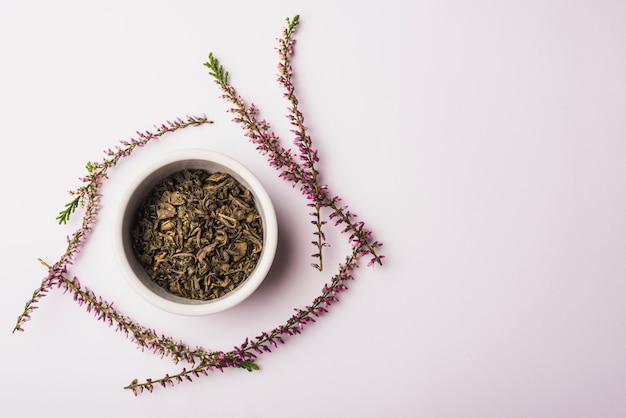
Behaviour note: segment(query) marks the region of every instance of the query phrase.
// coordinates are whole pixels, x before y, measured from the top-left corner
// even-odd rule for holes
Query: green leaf
[[[212,51],[209,55],[209,61],[203,64],[210,70],[209,74],[215,78],[220,84],[225,85],[228,83],[228,72],[224,70],[223,66],[219,64],[218,59],[214,57]]]
[[[237,365],[236,367],[244,369],[249,371],[250,372],[260,369],[258,365],[255,363],[253,359],[247,359],[249,360],[245,360],[238,364]]]
[[[65,205],[65,209],[59,213],[59,214],[56,218],[59,224],[66,224],[69,219],[71,215],[75,211],[79,204],[80,198],[81,197],[76,197],[75,199]]]
[[[287,18],[286,20],[288,24],[288,32],[292,32],[297,25],[299,24],[299,20],[300,16],[299,15],[295,15],[292,19]]]

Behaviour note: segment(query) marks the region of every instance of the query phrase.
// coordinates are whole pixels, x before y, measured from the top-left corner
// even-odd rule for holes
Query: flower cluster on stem
[[[73,296],[73,300],[79,305],[85,307],[86,311],[93,314],[97,319],[122,332],[143,350],[148,349],[159,355],[171,357],[174,362],[185,361],[193,363],[201,359],[209,358],[215,354],[205,352],[202,348],[192,349],[181,341],[175,341],[171,338],[157,333],[154,329],[146,328],[135,322],[129,317],[122,313],[113,306],[113,302],[108,302],[88,288],[82,286],[77,277],[70,279],[65,275],[58,272],[51,266],[40,259],[39,261],[47,267],[54,279],[49,281],[50,287],[56,287]]]
[[[287,25],[283,30],[283,37],[278,39],[279,45],[277,49],[280,59],[278,66],[278,82],[285,90],[284,96],[290,104],[288,117],[293,128],[291,132],[295,135],[294,142],[298,149],[301,162],[302,174],[307,177],[307,181],[302,182],[302,191],[312,202],[307,205],[315,210],[309,214],[315,218],[311,223],[315,225],[316,229],[313,234],[317,238],[311,243],[317,247],[317,253],[313,254],[319,261],[311,265],[323,271],[323,262],[322,251],[324,247],[328,245],[325,240],[325,236],[323,232],[323,226],[327,222],[322,220],[320,212],[322,206],[319,197],[325,186],[319,185],[318,180],[319,172],[315,164],[319,161],[317,150],[312,148],[312,140],[305,125],[303,113],[299,109],[299,103],[293,82],[293,69],[290,61],[294,51],[295,40],[293,35],[299,22],[299,15],[287,20]]]
[[[67,269],[74,261],[92,229],[98,213],[100,196],[99,191],[104,179],[108,178],[108,170],[116,165],[121,158],[128,156],[138,147],[143,147],[149,142],[164,135],[187,127],[211,123],[203,114],[202,116],[189,116],[184,120],[179,118],[173,121],[168,121],[159,126],[155,126],[155,131],[137,132],[138,138],[121,141],[121,144],[112,149],[105,150],[106,157],[100,162],[89,162],[86,166],[88,174],[80,179],[84,185],[69,193],[76,196],[72,201],[68,203],[56,218],[59,223],[67,223],[71,216],[79,206],[83,206],[85,211],[80,228],[67,238],[67,247],[65,252],[55,264],[49,268],[49,274],[42,280],[41,284],[33,293],[30,299],[26,302],[24,310],[18,318],[13,331],[23,331],[22,325],[30,319],[30,315],[37,309],[37,303],[46,295],[50,288],[59,282],[59,278],[67,273]]]
[[[349,239],[353,246],[358,246],[362,255],[371,254],[371,259],[369,265],[378,264],[382,265],[382,256],[375,250],[383,244],[376,241],[371,242],[371,232],[360,222],[355,221],[356,214],[349,211],[347,206],[338,204],[342,200],[337,196],[330,196],[327,185],[318,185],[317,178],[319,173],[316,168],[316,164],[319,160],[317,150],[313,148],[311,139],[304,124],[304,117],[298,107],[298,101],[292,79],[293,71],[290,60],[295,42],[293,35],[299,22],[299,15],[291,19],[287,19],[288,26],[283,30],[283,36],[279,41],[279,54],[280,58],[278,82],[286,89],[285,95],[290,103],[288,119],[295,128],[291,131],[296,135],[294,141],[298,148],[300,164],[291,151],[282,147],[279,138],[271,129],[271,125],[265,120],[257,121],[259,110],[252,102],[249,106],[229,82],[229,74],[211,52],[205,64],[214,80],[219,85],[222,92],[221,97],[233,105],[230,111],[234,116],[233,121],[241,125],[249,139],[263,155],[267,155],[269,164],[282,172],[278,175],[298,187],[315,209],[311,214],[316,218],[313,222],[317,228],[316,234],[317,240],[312,243],[318,247],[318,252],[312,255],[320,260],[312,265],[321,270],[322,266],[322,249],[325,245],[322,227],[326,222],[320,219],[320,208],[326,207],[331,209],[330,218],[336,218],[336,225],[344,223],[343,233],[350,233]]]
[[[265,331],[252,339],[246,338],[242,344],[234,347],[230,352],[219,352],[213,355],[209,361],[205,360],[200,361],[190,368],[183,368],[178,374],[168,375],[158,379],[147,379],[141,383],[136,378],[124,389],[130,389],[136,395],[144,391],[152,392],[156,384],[165,387],[186,381],[190,381],[215,369],[222,370],[227,367],[234,367],[246,369],[250,371],[259,369],[254,360],[261,354],[270,352],[280,344],[284,344],[287,337],[300,334],[307,324],[315,322],[315,318],[327,313],[330,306],[339,300],[337,294],[348,289],[346,281],[353,280],[352,271],[358,267],[359,249],[355,246],[351,253],[339,267],[339,271],[333,276],[331,281],[323,286],[322,293],[313,300],[311,304],[301,308],[294,308],[295,313],[284,323],[269,331]]]

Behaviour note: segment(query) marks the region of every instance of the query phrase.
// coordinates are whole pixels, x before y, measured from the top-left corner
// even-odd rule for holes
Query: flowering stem
[[[311,242],[319,249],[313,256],[318,258],[319,262],[312,265],[322,271],[323,265],[322,249],[327,246],[322,228],[326,222],[321,220],[320,212],[321,208],[319,197],[322,189],[318,183],[319,172],[315,164],[319,161],[317,151],[312,148],[312,139],[307,133],[308,128],[304,125],[304,117],[299,108],[299,101],[296,95],[293,80],[293,69],[290,62],[296,41],[293,37],[296,28],[299,23],[299,14],[292,19],[287,18],[287,27],[283,29],[283,37],[279,39],[279,46],[278,51],[281,61],[278,65],[279,72],[278,81],[286,91],[284,95],[290,103],[288,119],[294,128],[291,132],[295,134],[294,143],[300,152],[300,157],[303,175],[307,176],[308,181],[303,183],[305,192],[313,202],[308,205],[315,209],[310,215],[314,217],[313,223],[317,229],[314,233],[316,240]]]
[[[291,77],[293,71],[289,63],[295,41],[292,37],[299,19],[297,15],[293,20],[287,19],[288,26],[283,32],[279,53],[283,59],[279,67],[282,71],[278,79],[287,89],[287,98],[292,104],[289,117],[296,128],[296,144],[300,151],[300,158],[305,163],[297,164],[290,150],[286,150],[280,145],[278,136],[272,131],[269,123],[265,120],[257,121],[258,108],[253,104],[247,106],[242,97],[237,94],[235,89],[229,82],[229,74],[211,52],[205,65],[209,69],[209,73],[220,87],[222,93],[221,97],[234,105],[229,111],[235,115],[233,122],[240,124],[250,140],[263,155],[268,155],[269,165],[281,171],[279,176],[292,183],[294,187],[300,184],[300,190],[311,202],[316,211],[311,213],[316,219],[312,222],[319,228],[315,233],[318,239],[312,243],[318,247],[318,253],[312,255],[320,259],[320,263],[311,265],[321,270],[321,248],[325,246],[322,225],[326,223],[319,218],[319,208],[326,207],[332,210],[330,218],[337,218],[337,223],[347,223],[343,232],[351,232],[350,240],[355,246],[363,241],[365,245],[358,245],[363,253],[371,253],[372,259],[368,265],[381,264],[384,256],[377,254],[376,249],[383,244],[376,242],[370,243],[371,232],[364,228],[363,222],[353,222],[356,215],[347,210],[347,206],[338,206],[339,197],[331,198],[327,191],[327,186],[318,186],[317,181],[318,172],[314,165],[318,160],[317,151],[312,148],[311,138],[307,135],[302,114],[297,107],[298,103]]]
[[[322,294],[314,299],[312,304],[302,309],[295,309],[296,313],[287,320],[285,324],[279,326],[268,332],[263,332],[252,340],[246,339],[241,345],[226,353],[220,352],[216,353],[209,359],[202,361],[191,369],[183,368],[178,374],[168,375],[158,379],[146,379],[143,383],[135,379],[124,388],[131,390],[136,395],[146,390],[152,392],[156,383],[164,388],[185,381],[193,381],[193,377],[205,376],[215,369],[221,370],[227,367],[243,368],[250,371],[259,369],[254,362],[258,355],[269,352],[280,344],[285,344],[285,337],[300,334],[306,324],[315,322],[315,318],[327,313],[331,304],[338,301],[337,294],[348,289],[345,282],[353,279],[351,271],[358,267],[357,263],[361,249],[353,246],[353,251],[339,267],[339,272],[334,276],[329,284],[325,284],[322,290]]]
[[[183,360],[193,364],[211,358],[212,354],[199,347],[192,349],[182,342],[178,342],[163,335],[159,336],[155,330],[144,327],[133,321],[114,307],[112,302],[107,301],[98,296],[88,288],[82,286],[76,277],[70,279],[56,271],[54,266],[50,265],[41,259],[38,259],[41,264],[45,265],[57,280],[52,284],[64,289],[64,293],[68,292],[73,295],[73,300],[81,306],[85,305],[87,312],[93,313],[97,319],[116,327],[116,331],[121,331],[143,350],[147,348],[158,355],[171,357],[175,363]]]
[[[384,245],[378,241],[370,242],[371,236],[371,232],[364,225],[363,221],[353,222],[351,218],[357,218],[356,214],[348,210],[348,206],[338,206],[341,199],[337,196],[331,199],[328,194],[323,194],[322,198],[324,207],[325,205],[333,210],[329,218],[337,218],[335,226],[345,222],[346,226],[342,231],[342,233],[350,232],[349,240],[355,248],[359,248],[359,254],[363,256],[369,253],[373,256],[367,266],[371,266],[375,264],[382,265],[382,260],[386,256],[377,254],[375,249]]]
[[[128,141],[121,141],[122,147],[116,145],[115,150],[109,149],[105,151],[106,155],[102,162],[89,162],[86,166],[89,174],[80,179],[85,185],[69,193],[76,196],[57,217],[58,223],[66,223],[79,204],[85,208],[85,212],[81,226],[72,236],[67,238],[68,245],[65,252],[43,280],[26,303],[23,312],[18,318],[13,331],[23,331],[22,325],[30,319],[30,314],[37,308],[36,303],[46,295],[53,283],[58,283],[61,276],[67,272],[68,266],[72,264],[81,247],[85,244],[87,237],[92,230],[98,213],[100,196],[98,192],[104,179],[108,178],[108,169],[116,165],[120,159],[130,155],[136,147],[143,147],[151,140],[159,138],[163,135],[187,127],[211,123],[206,116],[188,116],[185,120],[178,118],[172,122],[168,121],[160,126],[155,126],[155,132],[137,132],[138,139],[132,138]]]
[[[222,97],[233,105],[229,112],[235,115],[232,121],[241,125],[250,141],[256,145],[256,149],[263,155],[267,155],[270,161],[270,165],[281,171],[280,177],[297,184],[305,177],[300,166],[295,161],[291,151],[282,147],[279,143],[279,139],[271,129],[270,125],[266,120],[257,121],[258,110],[254,104],[247,105],[241,96],[237,95],[236,91],[233,86],[228,83],[229,74],[210,52],[208,60],[204,65],[210,69],[209,74],[214,77],[222,92]]]

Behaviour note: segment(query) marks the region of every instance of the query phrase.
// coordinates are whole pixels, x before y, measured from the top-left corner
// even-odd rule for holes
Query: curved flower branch
[[[86,208],[81,227],[67,239],[68,244],[65,252],[61,257],[49,270],[49,274],[42,280],[41,284],[26,303],[23,312],[18,318],[13,331],[23,331],[23,325],[37,308],[36,304],[44,297],[52,286],[59,283],[59,278],[67,273],[68,266],[72,264],[92,229],[98,213],[100,196],[99,191],[104,179],[108,179],[108,170],[119,162],[121,158],[128,156],[138,147],[142,147],[152,140],[157,139],[166,134],[188,127],[211,123],[206,116],[188,116],[185,120],[178,118],[172,122],[170,121],[155,127],[155,131],[136,132],[138,139],[132,138],[128,141],[121,141],[121,145],[105,151],[106,157],[100,162],[89,162],[86,166],[88,172],[87,176],[80,178],[84,185],[69,193],[76,196],[65,208],[56,219],[61,223],[66,223],[74,211],[80,206]]]
[[[210,361],[202,361],[191,368],[183,368],[178,374],[168,375],[158,379],[147,379],[141,383],[136,378],[124,389],[130,389],[136,395],[145,391],[152,392],[156,384],[165,387],[191,380],[202,375],[206,376],[211,371],[228,367],[244,368],[250,371],[259,369],[255,362],[258,355],[270,352],[280,344],[284,344],[286,337],[300,334],[307,324],[315,322],[315,318],[327,313],[330,306],[339,300],[337,294],[348,289],[346,281],[353,280],[352,271],[358,267],[359,247],[354,247],[351,255],[346,258],[345,262],[340,265],[338,273],[333,276],[331,282],[324,285],[321,295],[316,297],[311,304],[303,308],[296,308],[294,314],[283,324],[268,332],[264,332],[252,339],[246,338],[242,344],[225,353],[221,352]]]
[[[319,209],[324,206],[332,210],[330,218],[337,218],[336,224],[346,223],[343,233],[350,232],[350,242],[354,245],[364,244],[360,251],[371,254],[370,265],[377,264],[382,265],[383,256],[377,254],[376,249],[383,244],[377,241],[371,242],[371,231],[367,230],[362,222],[355,222],[356,215],[348,210],[348,206],[339,204],[341,198],[329,196],[327,185],[319,186],[317,182],[318,172],[314,165],[318,160],[317,151],[312,146],[311,138],[307,135],[303,115],[298,109],[298,101],[295,95],[295,88],[291,80],[293,72],[290,62],[295,41],[292,36],[299,21],[299,16],[287,20],[288,26],[283,31],[283,37],[280,41],[279,54],[282,60],[279,66],[279,81],[287,90],[286,96],[291,103],[289,118],[296,127],[296,144],[300,150],[299,159],[304,162],[299,164],[290,150],[283,148],[278,137],[271,129],[271,125],[265,120],[257,121],[259,110],[253,103],[248,106],[242,97],[237,94],[235,89],[229,82],[229,74],[211,52],[205,65],[209,69],[209,73],[222,91],[221,97],[233,105],[229,112],[235,115],[232,121],[241,125],[249,139],[263,155],[267,155],[270,166],[282,171],[279,176],[288,181],[292,182],[293,186],[299,185],[301,193],[307,197],[316,211],[311,214],[317,218],[313,223],[319,228],[315,233],[319,239],[312,243],[318,247],[318,252],[312,256],[320,259],[319,263],[311,264],[321,270],[322,266],[322,257],[321,250],[324,245],[324,235],[321,230],[324,223],[319,217]]]

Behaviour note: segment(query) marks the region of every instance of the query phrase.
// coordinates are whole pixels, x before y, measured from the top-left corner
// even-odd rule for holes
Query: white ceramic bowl
[[[169,153],[163,157],[150,163],[146,170],[142,173],[130,184],[121,200],[114,232],[114,248],[120,269],[132,288],[150,303],[162,309],[176,314],[197,316],[216,313],[237,305],[251,295],[265,278],[272,264],[276,250],[278,238],[278,228],[275,210],[267,192],[255,175],[239,162],[223,154],[203,149],[188,149]],[[184,169],[200,169],[212,172],[221,171],[229,174],[251,191],[263,223],[263,237],[264,245],[255,269],[248,278],[237,287],[220,298],[206,301],[193,300],[172,294],[153,282],[134,255],[130,235],[130,231],[140,205],[145,198],[158,182],[173,173]]]

